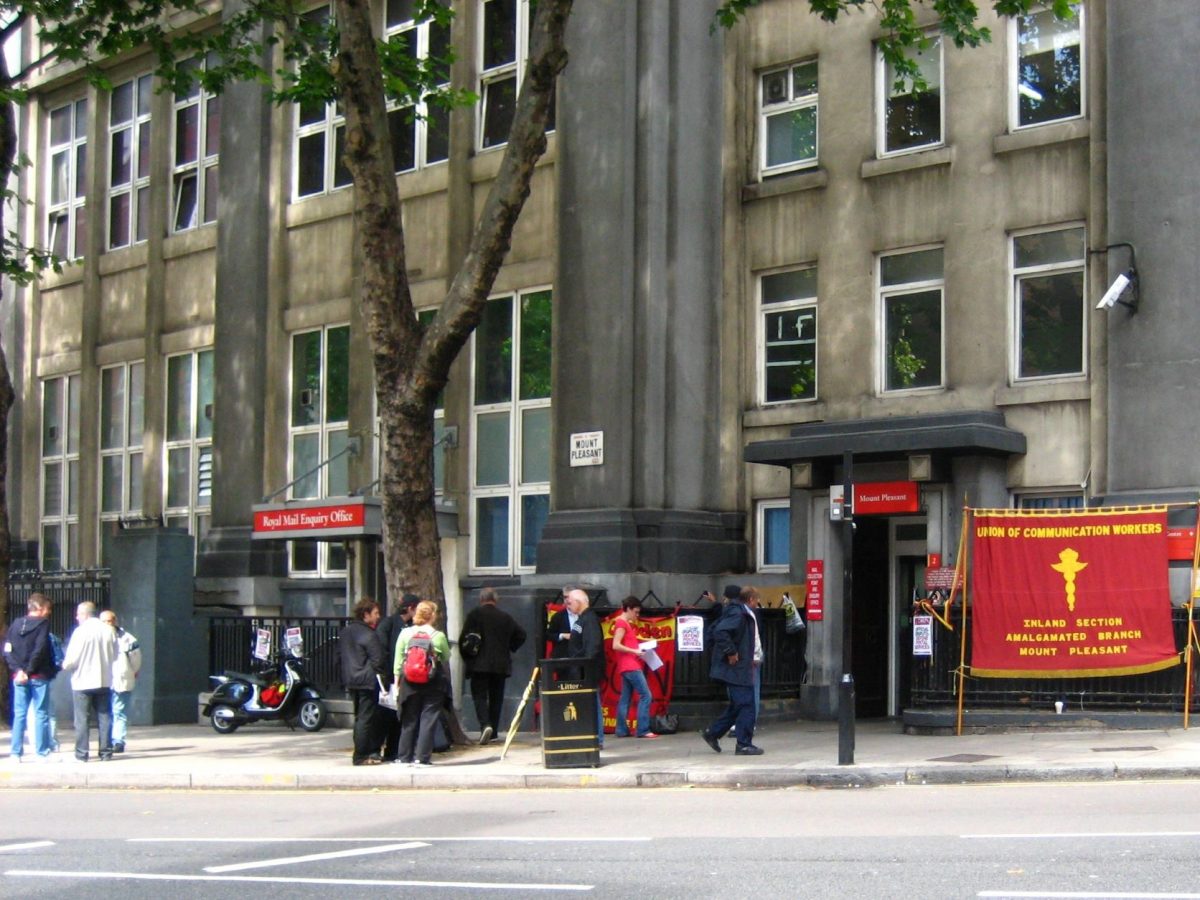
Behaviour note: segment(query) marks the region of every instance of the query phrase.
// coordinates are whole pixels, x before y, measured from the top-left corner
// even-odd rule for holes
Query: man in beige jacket
[[[90,602],[78,603],[76,617],[77,625],[68,642],[62,669],[71,673],[75,737],[75,758],[85,763],[88,759],[90,732],[89,716],[94,713],[98,723],[99,757],[102,762],[112,759],[112,730],[111,699],[112,667],[118,653],[117,637],[114,629],[95,617],[95,604]]]

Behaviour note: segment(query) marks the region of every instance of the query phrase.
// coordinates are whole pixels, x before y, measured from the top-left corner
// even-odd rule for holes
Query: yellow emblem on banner
[[[1051,568],[1062,574],[1065,584],[1066,599],[1069,611],[1073,612],[1075,608],[1076,592],[1076,575],[1087,567],[1089,563],[1080,563],[1078,552],[1068,547],[1059,553],[1059,563],[1051,565]]]

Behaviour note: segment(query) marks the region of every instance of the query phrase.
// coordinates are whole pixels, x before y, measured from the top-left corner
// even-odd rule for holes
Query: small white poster
[[[303,645],[302,644],[301,628],[297,627],[288,627],[285,632],[285,646],[290,650]]]
[[[932,629],[933,617],[929,615],[918,615],[913,617],[913,655],[927,657],[932,656],[933,650],[932,646],[933,634]]]
[[[271,631],[268,629],[257,629],[255,646],[254,651],[254,658],[262,660],[268,660],[270,656],[271,640]]]
[[[602,430],[593,432],[575,433],[570,435],[569,465],[573,467],[581,466],[602,465],[604,450]]]
[[[687,615],[677,617],[677,649],[682,652],[702,652],[704,648],[704,618],[700,616]]]

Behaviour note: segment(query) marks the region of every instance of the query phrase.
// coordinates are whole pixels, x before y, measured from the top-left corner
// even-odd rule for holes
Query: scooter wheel
[[[327,716],[326,706],[320,699],[308,698],[301,703],[297,715],[297,719],[301,727],[307,732],[317,732],[324,726]]]
[[[235,711],[230,705],[218,705],[212,709],[210,719],[213,729],[219,734],[232,734],[239,726]]]

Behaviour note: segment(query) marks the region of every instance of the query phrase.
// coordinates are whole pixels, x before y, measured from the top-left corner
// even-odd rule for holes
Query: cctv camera
[[[1111,308],[1117,303],[1119,298],[1129,285],[1131,280],[1129,273],[1121,273],[1116,278],[1112,284],[1097,304],[1096,308],[1101,310]]]

